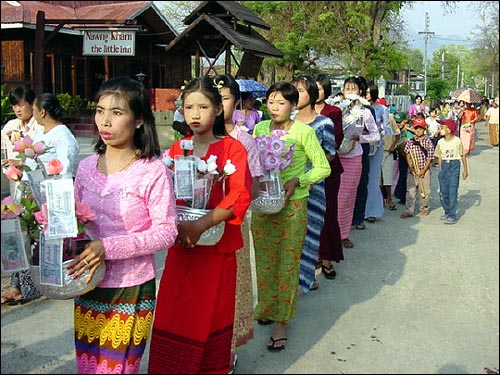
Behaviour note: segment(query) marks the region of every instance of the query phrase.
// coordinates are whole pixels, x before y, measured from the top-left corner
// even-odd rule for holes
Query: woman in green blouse
[[[307,228],[307,202],[309,194],[309,186],[329,176],[331,171],[329,163],[314,131],[311,127],[301,122],[292,120],[291,115],[293,108],[297,105],[299,97],[297,89],[288,82],[277,82],[271,86],[266,95],[268,111],[271,119],[260,122],[254,128],[253,137],[265,135],[269,136],[273,130],[281,130],[287,133],[280,138],[285,141],[286,149],[294,144],[292,163],[285,169],[280,171],[285,197],[285,207],[277,214],[260,214],[253,212],[251,225],[254,242],[258,291],[258,302],[254,315],[260,324],[274,324],[272,335],[266,346],[271,351],[279,351],[284,349],[287,343],[286,328],[288,321],[295,316],[299,289],[298,285],[299,279],[300,259]],[[313,166],[310,170],[305,167],[308,162]]]

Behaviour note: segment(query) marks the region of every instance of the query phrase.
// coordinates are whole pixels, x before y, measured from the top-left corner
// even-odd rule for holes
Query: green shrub
[[[9,93],[5,93],[6,84],[2,84],[1,87],[1,121],[2,125],[9,120],[15,117],[15,115],[9,100]]]

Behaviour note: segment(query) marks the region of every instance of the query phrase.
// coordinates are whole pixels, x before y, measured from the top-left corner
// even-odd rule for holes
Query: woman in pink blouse
[[[148,95],[142,84],[127,77],[117,77],[105,82],[97,95],[95,121],[100,137],[95,147],[96,152],[80,162],[75,179],[75,198],[86,203],[96,214],[88,234],[92,240],[70,266],[76,279],[86,270],[90,270],[89,279],[103,261],[106,266],[106,273],[98,287],[74,300],[74,328],[77,366],[78,373],[138,373],[142,356],[150,333],[156,298],[155,263],[155,253],[167,249],[174,244],[177,235],[175,201],[171,179],[166,167],[159,158],[160,150],[153,116]]]

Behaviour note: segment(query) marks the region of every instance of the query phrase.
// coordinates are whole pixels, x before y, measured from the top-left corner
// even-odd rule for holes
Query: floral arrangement
[[[270,136],[264,135],[255,138],[256,147],[259,152],[262,165],[265,170],[277,169],[282,170],[287,169],[292,160],[295,145],[291,145],[288,149],[285,146],[285,141],[281,137],[289,133],[282,130],[273,130]]]
[[[226,160],[224,167],[220,171],[218,168],[216,155],[210,155],[206,161],[196,156],[190,155],[190,153],[194,148],[193,141],[184,139],[179,142],[184,154],[174,160],[169,155],[169,149],[165,150],[162,155],[162,161],[170,168],[174,170],[174,177],[176,198],[187,203],[191,207],[205,209],[210,198],[213,186],[215,182],[223,182],[227,177],[235,172],[236,168],[230,159]],[[186,174],[189,178],[185,178]],[[225,189],[225,184],[222,188]]]
[[[338,96],[334,98],[334,102],[342,109],[343,115],[343,122],[348,121],[346,122],[351,123],[355,121],[363,118],[364,112],[364,106],[370,104],[366,99],[358,95],[354,94],[350,94],[343,98]]]
[[[21,230],[26,233],[31,243],[36,249],[40,236],[40,232],[45,233],[48,228],[48,213],[47,204],[42,201],[35,198],[30,184],[22,181],[17,189],[14,197],[10,195],[5,198],[1,201],[1,220],[19,219]],[[22,139],[14,143],[13,150],[19,153],[17,157],[24,161],[30,158],[36,161],[36,169],[41,169],[43,175],[48,179],[58,179],[64,167],[61,161],[55,158],[50,160],[46,166],[37,158],[51,148],[45,146],[44,142],[38,142],[34,143],[28,135]],[[80,239],[85,237],[84,235],[85,229],[91,221],[95,220],[95,213],[85,203],[76,201],[75,206],[78,233],[76,238]],[[20,181],[24,171],[28,172],[33,170],[24,162],[21,169],[11,166],[5,169],[4,173],[9,180],[14,181]],[[34,250],[32,262],[34,265],[38,265],[37,252]],[[75,254],[69,254],[65,252],[63,258],[65,260],[73,258]]]

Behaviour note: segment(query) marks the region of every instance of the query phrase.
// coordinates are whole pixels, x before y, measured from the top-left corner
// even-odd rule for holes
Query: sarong
[[[74,327],[77,368],[79,374],[95,374],[99,373],[114,374],[135,374],[139,372],[141,360],[151,328],[155,303],[155,293],[156,281],[153,279],[141,285],[124,288],[97,288],[87,293],[74,299]]]
[[[341,158],[342,165],[344,170],[342,174],[341,179],[338,200],[338,218],[341,234],[341,239],[345,239],[349,238],[350,234],[355,202],[357,193],[357,187],[360,180],[362,168],[362,155],[361,155],[349,158]]]

